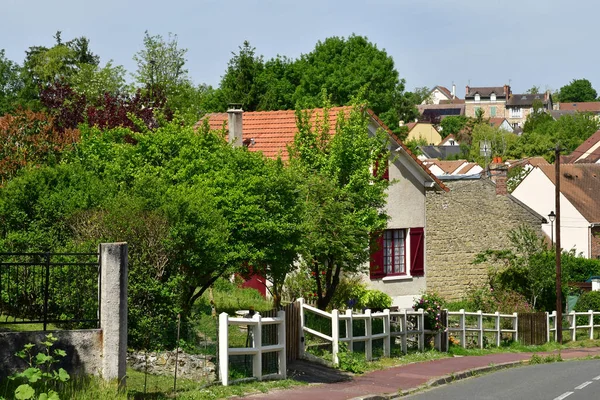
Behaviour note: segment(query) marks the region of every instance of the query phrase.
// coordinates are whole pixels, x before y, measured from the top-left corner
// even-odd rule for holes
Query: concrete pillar
[[[124,388],[126,383],[127,327],[127,312],[128,308],[127,297],[128,273],[128,248],[127,243],[106,243],[99,246],[101,272],[100,277],[100,294],[101,302],[100,325],[102,332],[102,376],[106,380],[118,379],[120,388]]]

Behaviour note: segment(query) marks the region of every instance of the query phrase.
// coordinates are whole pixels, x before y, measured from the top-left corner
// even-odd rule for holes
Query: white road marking
[[[574,393],[575,392],[567,392],[565,393],[560,396],[555,398],[554,400],[562,400]]]
[[[594,376],[593,380],[600,380],[600,375],[595,377]]]
[[[584,388],[589,385],[593,383],[594,382],[588,381],[587,381],[576,387],[574,388],[577,390],[583,389]]]

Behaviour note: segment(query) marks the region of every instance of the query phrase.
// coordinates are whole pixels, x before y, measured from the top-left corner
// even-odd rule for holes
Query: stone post
[[[126,383],[127,330],[127,313],[128,307],[127,303],[128,267],[128,250],[127,243],[103,243],[99,247],[101,272],[100,277],[100,297],[101,301],[100,324],[102,331],[102,375],[105,380],[118,379],[120,388],[124,388]]]

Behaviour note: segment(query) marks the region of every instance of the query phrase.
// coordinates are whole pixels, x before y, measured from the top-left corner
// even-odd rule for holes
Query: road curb
[[[386,393],[361,396],[350,399],[351,400],[396,400],[419,391],[426,389],[444,385],[453,382],[471,377],[475,375],[487,373],[509,368],[522,365],[527,363],[527,361],[519,360],[470,369],[447,375],[434,378],[422,385],[413,388],[407,389],[394,393]]]

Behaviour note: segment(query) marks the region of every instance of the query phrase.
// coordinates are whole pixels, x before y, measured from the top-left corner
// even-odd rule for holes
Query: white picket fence
[[[424,350],[425,334],[435,334],[435,332],[424,329],[424,310],[412,311],[402,310],[404,311],[391,312],[387,309],[382,312],[372,313],[370,309],[361,314],[353,313],[351,309],[343,313],[333,309],[331,314],[306,304],[303,299],[299,299],[301,306],[301,322],[302,336],[300,355],[306,356],[306,346],[305,333],[310,334],[331,343],[333,363],[337,365],[339,361],[339,342],[346,343],[349,351],[353,351],[355,343],[365,342],[365,358],[370,361],[372,357],[373,340],[383,340],[383,355],[389,358],[391,350],[391,338],[399,337],[402,352],[406,353],[408,349],[407,344],[407,337],[414,337],[420,350]],[[306,316],[310,313],[322,317],[330,321],[331,334],[324,333],[306,326]],[[353,336],[353,321],[364,321],[364,336]],[[383,332],[373,334],[373,320],[381,319],[383,323]],[[344,322],[345,328],[345,336],[340,336],[340,321]]]
[[[474,334],[477,338],[477,343],[480,348],[484,348],[484,335],[487,333],[493,333],[495,338],[496,346],[499,347],[501,343],[502,334],[513,334],[513,340],[518,341],[518,317],[517,313],[509,314],[500,314],[499,312],[491,313],[484,313],[480,310],[476,312],[466,312],[462,309],[456,312],[448,311],[448,320],[451,321],[452,316],[458,316],[459,320],[457,326],[449,322],[447,329],[449,334],[455,333],[459,338],[460,343],[463,348],[467,346],[467,336],[469,333]],[[511,329],[502,329],[502,321],[507,319],[510,321]],[[474,317],[474,324],[467,324],[467,317]],[[486,327],[485,322],[493,321],[493,327]]]
[[[279,311],[276,318],[262,318],[258,312],[251,318],[230,318],[227,313],[221,313],[219,317],[219,373],[222,385],[226,386],[230,384],[229,377],[229,356],[234,355],[251,355],[253,358],[252,363],[253,377],[259,380],[266,379],[286,379],[286,363],[285,340],[286,336],[285,331],[285,311]],[[229,326],[246,326],[252,339],[249,347],[229,347]],[[278,372],[274,374],[262,375],[262,355],[269,352],[278,352]],[[262,329],[264,325],[278,325],[278,343],[265,346],[262,345]]]
[[[590,339],[594,339],[594,332],[596,329],[600,329],[600,324],[594,324],[594,317],[600,317],[600,312],[596,312],[592,310],[585,312],[577,312],[573,311],[567,314],[563,314],[563,323],[566,318],[568,324],[568,328],[563,330],[569,331],[571,336],[571,340],[575,342],[578,329],[579,330],[588,330]],[[552,338],[556,342],[557,320],[556,310],[550,314],[547,313],[547,324],[548,328],[547,341],[549,342]],[[582,317],[588,317],[586,325],[577,325],[577,316]]]

